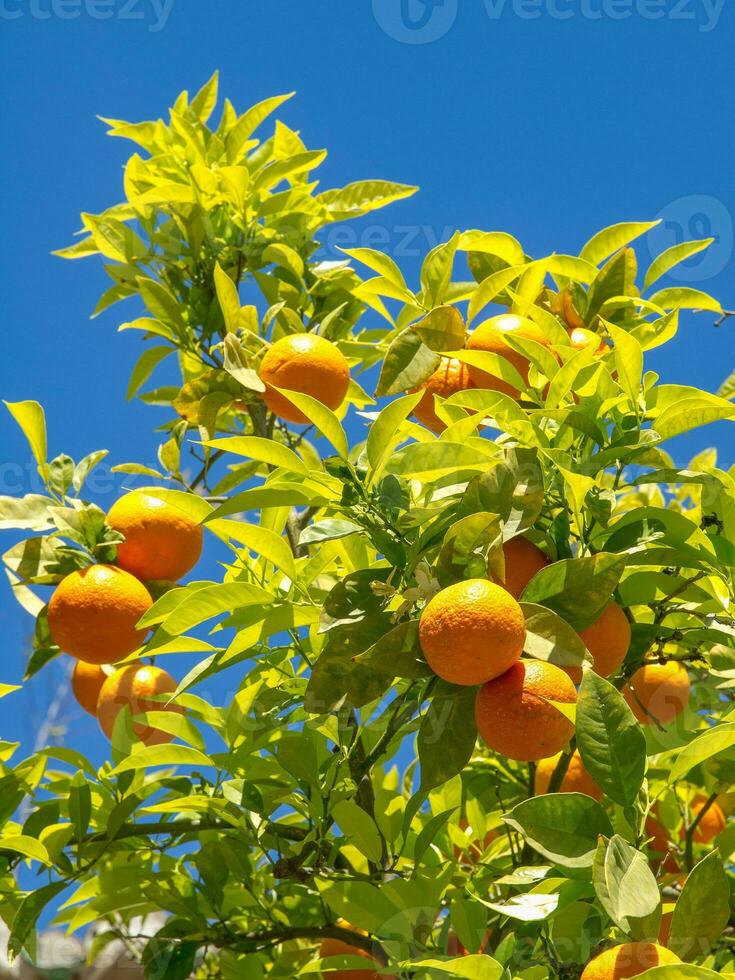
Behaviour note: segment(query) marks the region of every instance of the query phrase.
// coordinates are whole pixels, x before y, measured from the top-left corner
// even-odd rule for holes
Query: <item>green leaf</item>
[[[672,920],[668,947],[682,959],[699,958],[705,956],[721,937],[730,919],[730,883],[718,851],[713,851],[695,866],[686,878],[682,890],[676,903]]]
[[[663,441],[713,422],[728,419],[735,419],[735,405],[723,398],[703,391],[688,397],[684,395],[681,400],[669,405],[654,419],[653,426]]]
[[[442,359],[424,343],[420,335],[412,326],[397,335],[390,345],[385,355],[376,391],[377,397],[398,394],[422,385],[438,367]]]
[[[422,265],[421,274],[422,297],[425,305],[433,308],[444,302],[446,291],[451,281],[454,260],[460,236],[460,232],[455,232],[450,241],[435,247],[428,253]]]
[[[259,525],[236,521],[227,521],[226,526],[226,532],[229,537],[265,558],[283,570],[292,581],[296,579],[298,574],[291,549],[286,539],[268,528]],[[211,521],[210,526],[215,531],[221,526],[219,521]]]
[[[214,280],[217,297],[224,319],[226,330],[230,332],[235,332],[239,324],[240,306],[239,296],[236,284],[217,262],[214,271]]]
[[[598,899],[615,924],[634,939],[654,941],[658,938],[661,916],[661,897],[658,885],[645,855],[631,846],[620,835],[614,835],[607,844],[601,839],[595,855],[593,867],[593,882]]]
[[[251,606],[267,605],[275,601],[274,596],[258,586],[244,583],[224,583],[206,586],[193,592],[184,589],[185,595],[163,621],[163,628],[171,636],[176,636],[222,613],[228,613]],[[159,607],[165,608],[164,603],[169,595],[164,595],[146,614],[139,623],[140,629],[159,622]]]
[[[656,258],[647,271],[644,283],[644,289],[646,290],[673,268],[687,259],[710,247],[715,242],[714,238],[681,243],[666,250]]]
[[[381,208],[391,203],[412,196],[418,189],[417,187],[383,180],[365,180],[351,183],[342,188],[327,190],[316,196],[316,201],[326,207],[331,221],[341,221],[351,217],[356,217]]]
[[[422,392],[416,392],[395,400],[383,409],[370,427],[366,448],[366,452],[369,463],[368,478],[368,486],[374,485],[381,475],[386,463],[400,443],[409,437],[402,431],[403,424],[422,398]]]
[[[731,749],[735,744],[735,722],[720,724],[705,731],[696,737],[683,748],[678,751],[672,767],[668,775],[668,783],[673,784],[684,777],[691,769],[705,761]]]
[[[21,685],[16,685],[0,684],[0,699],[16,691],[21,690]]]
[[[686,309],[710,311],[720,314],[724,312],[720,302],[705,292],[689,287],[672,287],[658,292],[650,297],[650,301],[666,310],[677,309]]]
[[[328,519],[306,526],[299,536],[299,545],[307,545],[336,540],[350,536],[363,530],[361,526],[349,521],[338,519]]]
[[[212,759],[193,747],[174,744],[145,746],[137,749],[133,754],[124,759],[111,771],[110,775],[117,775],[126,771],[149,768],[155,766],[184,766],[211,767],[215,764]]]
[[[135,395],[151,376],[157,365],[174,352],[173,348],[161,345],[147,348],[141,355],[136,364],[131,375],[127,389],[126,396],[128,400],[132,399]]]
[[[381,673],[392,673],[395,677],[408,678],[417,678],[431,676],[432,672],[424,660],[418,639],[418,620],[412,620],[400,624],[381,637],[363,653],[359,654],[355,659],[355,663],[366,665]]]
[[[550,609],[532,603],[522,602],[521,607],[525,616],[527,634],[524,651],[535,659],[544,660],[557,665],[579,667],[584,663],[587,655],[586,647],[576,631],[563,619]]]
[[[537,573],[522,594],[523,601],[536,603],[551,608],[577,630],[584,630],[594,622],[608,603],[619,581],[626,564],[626,556],[600,552],[593,556],[563,560],[548,566]]]
[[[68,804],[70,819],[74,827],[76,837],[78,841],[82,840],[88,829],[92,810],[91,791],[83,772],[79,770],[70,781]]]
[[[407,301],[412,302],[414,298],[407,286],[401,270],[390,256],[382,252],[368,248],[343,249],[343,248],[339,250],[354,260],[366,265],[372,270],[383,277],[405,295]]]
[[[383,846],[379,830],[374,820],[353,800],[344,800],[333,806],[332,813],[337,823],[341,829],[370,861],[380,862],[383,852]]]
[[[47,441],[45,415],[42,407],[37,401],[25,401],[16,403],[3,402],[23,432],[39,467],[43,467],[46,462],[47,452]]]
[[[344,459],[348,458],[349,448],[346,435],[338,418],[332,411],[316,399],[308,395],[290,390],[282,389],[273,387],[308,418],[319,431],[331,444],[340,456]]]
[[[66,879],[43,886],[27,895],[21,902],[13,919],[11,933],[8,943],[8,958],[11,962],[28,944],[29,937],[38,919],[46,905],[68,886]]]
[[[11,835],[13,836],[0,837],[0,851],[6,850],[20,855],[31,860],[37,861],[43,864],[47,865],[51,863],[49,855],[43,844],[39,841],[32,837],[24,835]]]
[[[219,72],[215,71],[211,77],[199,91],[191,101],[190,107],[202,124],[206,123],[210,117],[217,103],[218,93]]]
[[[614,342],[614,360],[621,386],[630,399],[633,405],[637,408],[641,391],[644,363],[643,350],[637,339],[628,332],[604,320],[606,327]]]
[[[475,687],[459,687],[439,681],[434,689],[430,705],[423,717],[417,739],[418,753],[421,769],[421,782],[419,792],[426,792],[445,783],[464,769],[472,755],[478,737],[474,720]]]
[[[591,325],[594,319],[600,312],[607,301],[616,297],[629,295],[634,289],[636,270],[636,258],[633,249],[624,249],[617,254],[604,266],[591,286],[588,297],[588,305],[585,317],[587,323]]]
[[[305,475],[309,474],[309,469],[297,454],[286,446],[273,440],[254,436],[235,436],[204,441],[203,445],[211,448],[262,462],[272,466],[283,468],[288,471]]]
[[[650,222],[630,222],[615,224],[599,232],[585,245],[580,254],[582,259],[597,266],[611,255],[648,231],[660,224],[660,220]]]
[[[50,498],[37,494],[28,494],[20,498],[6,496],[0,496],[0,529],[7,530],[23,530],[44,531],[56,527],[49,514],[48,508],[54,501]]]
[[[295,91],[287,94],[266,99],[247,110],[239,119],[226,138],[226,147],[228,160],[233,164],[239,159],[250,137],[263,121],[282,104],[294,96]]]
[[[568,868],[587,868],[592,866],[599,835],[611,836],[612,828],[608,817],[601,805],[586,795],[574,793],[560,793],[541,796],[526,800],[517,805],[502,819],[521,833],[531,847],[555,863]]]
[[[479,284],[477,289],[472,296],[469,304],[467,317],[468,323],[472,323],[482,310],[491,302],[496,299],[503,290],[518,278],[528,268],[528,264],[519,264],[492,273]]]
[[[437,574],[440,584],[444,587],[461,580],[478,577],[478,572],[484,576],[488,566],[488,553],[494,546],[499,548],[502,540],[502,528],[499,516],[492,513],[479,512],[470,515],[458,521],[447,531],[437,561]]]
[[[726,399],[732,399],[735,395],[735,370],[721,386],[717,393],[718,397]]]
[[[438,306],[419,322],[415,324],[413,328],[426,346],[434,352],[454,351],[463,347],[466,339],[466,331],[463,319],[457,307],[449,306]]]
[[[577,742],[582,761],[596,783],[609,798],[622,806],[629,806],[634,803],[643,782],[646,766],[646,738],[625,700],[612,684],[589,669],[584,674],[578,698],[576,722]]]
[[[500,980],[504,975],[503,966],[491,957],[484,954],[474,954],[451,960],[425,959],[415,959],[400,965],[408,969],[412,973],[418,970],[427,977],[436,975],[453,977],[465,980]]]

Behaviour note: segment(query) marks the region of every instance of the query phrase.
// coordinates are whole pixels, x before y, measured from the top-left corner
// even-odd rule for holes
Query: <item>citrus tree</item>
[[[735,624],[731,614],[735,564],[735,480],[710,449],[681,467],[667,450],[669,440],[712,421],[735,418],[733,402],[692,387],[662,383],[645,365],[646,353],[676,336],[681,310],[723,312],[717,300],[694,289],[662,286],[666,273],[710,242],[684,243],[664,253],[639,277],[634,243],[653,223],[621,223],[596,234],[578,254],[532,258],[511,234],[468,229],[430,251],[414,284],[384,252],[361,247],[324,257],[323,230],[410,195],[416,188],[374,179],[322,191],[314,175],[325,156],[280,121],[265,139],[255,135],[287,97],[270,98],[239,115],[228,100],[215,127],[216,75],[193,99],[182,93],[165,121],[108,121],[111,134],[138,144],[124,171],[124,202],[83,218],[83,233],[62,258],[101,257],[111,282],[95,311],[135,298],[139,316],[120,326],[146,340],[127,392],[166,410],[157,468],[125,461],[114,468],[139,484],[106,512],[84,499],[84,480],[105,454],[47,459],[44,411],[32,400],[7,406],[25,434],[46,490],[0,501],[3,527],[32,533],[4,555],[11,590],[37,623],[24,684],[57,655],[74,667],[73,692],[110,740],[108,761],[99,769],[74,747],[50,746],[20,758],[17,743],[1,742],[0,914],[11,931],[9,954],[32,953],[41,915],[76,931],[104,922],[89,956],[115,938],[138,948],[148,977],[331,977],[602,978],[650,974],[664,980],[735,973],[731,912],[735,751]],[[225,556],[218,580],[195,578],[204,536]],[[167,913],[158,934],[139,943],[139,919],[152,912]],[[207,696],[211,679],[223,672],[230,692],[222,704]],[[160,367],[174,383],[143,390]],[[176,669],[181,654],[198,654],[193,670]]]

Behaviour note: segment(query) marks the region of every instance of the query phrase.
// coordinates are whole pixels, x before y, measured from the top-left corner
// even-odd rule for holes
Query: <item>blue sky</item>
[[[141,349],[137,335],[116,333],[121,307],[91,322],[88,316],[106,282],[95,261],[64,263],[49,253],[70,241],[82,210],[96,212],[118,200],[129,144],[107,138],[95,115],[135,120],[162,115],[182,88],[197,89],[218,66],[223,90],[240,109],[274,93],[298,90],[282,115],[314,147],[329,147],[323,187],[375,176],[420,184],[421,194],[355,226],[361,243],[386,247],[412,277],[423,253],[458,227],[511,231],[533,255],[577,250],[599,228],[618,220],[666,219],[652,242],[657,253],[677,240],[714,235],[718,240],[709,257],[688,264],[677,281],[713,292],[733,309],[734,130],[731,57],[735,34],[735,9],[717,0],[325,0],[252,3],[230,0],[0,0],[5,147],[0,164],[5,223],[0,239],[6,347],[0,366],[0,396],[11,401],[34,398],[45,404],[51,450],[78,457],[107,446],[114,461],[155,462],[157,411],[124,400],[128,374]],[[709,315],[687,317],[676,341],[649,361],[667,380],[714,389],[735,366],[734,321],[716,331]],[[29,741],[59,681],[56,667],[3,703],[0,737]],[[19,680],[32,624],[0,583],[0,629],[4,638],[2,682]],[[8,415],[0,415],[0,493],[18,493],[33,488],[26,448]],[[735,430],[723,425],[698,433],[677,445],[680,461],[706,445],[719,444],[723,466],[734,463]],[[101,758],[105,746],[91,719],[73,712],[67,741]],[[115,498],[114,486],[105,479],[94,498],[105,507]],[[199,572],[217,574],[211,556]]]

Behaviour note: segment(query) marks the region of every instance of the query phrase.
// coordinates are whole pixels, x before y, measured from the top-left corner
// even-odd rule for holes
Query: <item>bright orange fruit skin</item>
[[[571,758],[559,791],[563,793],[582,793],[600,802],[603,797],[602,791],[596,784],[584,765],[579,752],[575,751]],[[537,764],[535,783],[535,791],[537,795],[542,795],[548,792],[549,783],[556,768],[558,756],[547,759],[543,759]]]
[[[668,724],[681,714],[688,706],[690,695],[690,684],[686,669],[679,663],[670,661],[664,664],[653,663],[644,665],[630,678],[623,691],[625,698],[638,721],[643,724]]]
[[[447,398],[459,391],[475,387],[471,380],[467,366],[455,358],[443,358],[439,366],[422,387],[423,395],[413,412],[416,419],[437,434],[443,432],[447,426],[439,417],[435,410],[434,395]]]
[[[344,401],[350,382],[349,364],[339,349],[331,342],[315,334],[296,334],[279,339],[268,349],[261,363],[259,375],[266,387],[264,399],[269,409],[284,420],[296,424],[308,424],[311,420],[285,397],[272,388],[280,388],[309,395],[332,410],[337,409]]]
[[[143,581],[164,580],[177,581],[189,572],[198,561],[202,551],[203,537],[202,527],[177,506],[141,491],[132,491],[115,502],[107,515],[107,523],[125,536],[125,541],[118,545],[117,565]]]
[[[612,600],[593,624],[579,634],[593,658],[594,664],[593,669],[599,676],[608,677],[617,672],[625,659],[629,649],[631,640],[631,626],[623,610],[616,602]],[[567,667],[567,672],[575,683],[582,682],[582,667]]]
[[[48,616],[51,635],[55,643],[64,651],[87,663],[99,665],[118,662],[126,657],[142,644],[147,632],[135,629],[137,623],[153,604],[150,594],[137,579],[121,568],[99,564],[71,573],[59,583],[49,603]]]
[[[677,964],[681,962],[676,955],[664,947],[654,943],[636,942],[613,947],[603,952],[588,964],[582,974],[581,980],[620,980],[637,976],[655,967],[670,964]]]
[[[381,975],[374,970],[375,961],[366,950],[351,945],[340,939],[325,938],[320,945],[319,956],[322,960],[334,956],[351,956],[362,957],[369,961],[364,968],[339,970],[324,975],[337,980],[381,980]],[[337,925],[363,935],[368,935],[362,930],[358,930],[343,920],[338,920]]]
[[[100,665],[88,664],[82,661],[77,661],[72,674],[71,683],[72,691],[76,700],[85,711],[94,716],[97,712],[97,703],[100,691],[108,675]]]
[[[660,865],[665,872],[670,874],[679,873],[679,866],[666,828],[653,813],[646,818],[645,829],[646,836],[651,839],[647,845],[649,850],[656,857],[652,863],[656,866]]]
[[[550,342],[541,328],[532,320],[511,314],[504,314],[490,319],[479,325],[472,333],[467,343],[467,348],[473,350],[488,351],[502,356],[514,366],[527,385],[528,379],[529,360],[511,348],[506,342],[505,336],[512,335],[524,340],[531,340],[548,347]],[[477,387],[495,390],[515,398],[520,397],[520,392],[504,380],[476,367],[469,366],[470,378]]]
[[[708,845],[726,828],[726,817],[719,805],[715,802],[708,809],[697,826],[692,836],[692,840],[698,844]],[[706,798],[700,795],[695,798],[690,808],[690,821],[694,821],[706,803]],[[683,827],[680,832],[681,839],[685,838],[685,831]]]
[[[501,676],[485,684],[477,694],[475,713],[479,733],[488,747],[503,756],[518,761],[537,761],[548,758],[562,750],[574,733],[574,724],[548,701],[572,704],[576,702],[576,689],[567,674],[559,668],[544,661],[524,660],[517,663]]]
[[[503,550],[505,561],[505,581],[493,580],[503,587],[514,597],[518,599],[527,585],[535,575],[550,563],[549,558],[538,548],[524,537],[517,536],[504,543]]]
[[[454,584],[444,589],[432,598],[423,611],[419,626],[420,645],[428,664],[437,675],[448,682],[460,685],[477,685],[499,676],[520,658],[526,637],[525,620],[519,604],[505,589],[484,579],[474,579]]]
[[[100,692],[97,704],[97,718],[104,733],[111,739],[117,715],[128,705],[133,716],[149,711],[166,711],[183,714],[184,710],[181,706],[151,699],[155,695],[172,694],[178,685],[172,676],[160,668],[138,664],[132,664],[116,671],[106,679]],[[133,726],[134,734],[148,746],[172,742],[173,736],[166,732],[136,721]]]

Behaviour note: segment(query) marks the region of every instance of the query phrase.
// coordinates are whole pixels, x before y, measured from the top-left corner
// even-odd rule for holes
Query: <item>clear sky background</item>
[[[281,111],[285,121],[301,131],[310,147],[329,147],[330,157],[320,172],[324,188],[371,176],[420,184],[421,194],[352,226],[361,243],[384,248],[414,277],[422,254],[460,227],[511,231],[535,257],[553,251],[576,252],[595,231],[618,220],[666,219],[651,241],[656,253],[677,241],[714,235],[718,241],[707,258],[694,258],[673,281],[712,291],[729,310],[735,308],[733,249],[735,128],[733,116],[732,53],[735,42],[735,8],[716,0],[289,0],[0,0],[4,151],[0,156],[0,186],[5,216],[0,237],[5,342],[0,362],[0,396],[7,400],[38,399],[48,411],[50,453],[66,452],[78,459],[93,449],[110,448],[112,462],[155,462],[157,411],[125,400],[126,379],[142,347],[138,333],[116,334],[116,326],[136,312],[120,305],[93,322],[88,317],[107,281],[97,261],[63,262],[49,252],[70,242],[82,210],[98,212],[121,198],[122,169],[132,144],[107,138],[96,115],[136,120],[162,116],[181,88],[195,91],[218,66],[222,88],[240,110],[262,98],[295,89],[299,95]],[[648,361],[669,380],[715,390],[735,366],[735,319],[716,331],[712,315],[685,316],[679,338]],[[0,705],[0,738],[21,739],[29,750],[60,679],[57,664]],[[0,682],[19,682],[33,625],[0,581],[0,630],[3,640]],[[26,447],[8,414],[0,414],[0,494],[36,489]],[[735,428],[722,424],[676,443],[680,464],[699,449],[717,443],[724,467],[734,464]],[[62,717],[70,729],[64,740],[102,760],[106,748],[93,720],[74,707]],[[104,479],[93,499],[107,508],[116,497],[115,483]],[[218,574],[211,554],[198,570],[198,577]],[[189,662],[170,669],[181,677]]]

